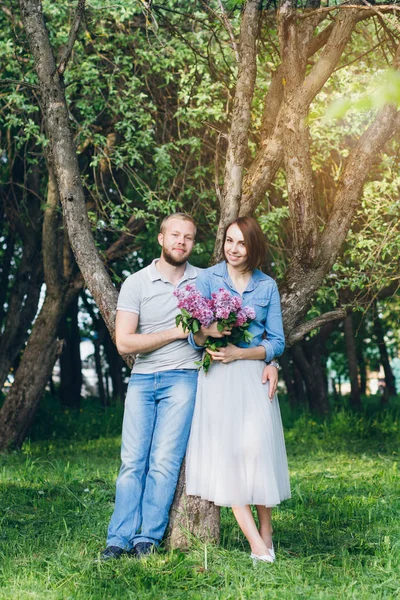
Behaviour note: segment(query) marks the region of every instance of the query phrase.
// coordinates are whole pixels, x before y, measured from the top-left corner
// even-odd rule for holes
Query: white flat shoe
[[[272,547],[270,548],[268,548],[268,552],[269,552],[273,560],[275,560],[276,557],[273,544],[272,543]]]
[[[253,553],[251,553],[250,558],[255,562],[259,561],[260,562],[273,563],[274,561],[274,559],[271,554],[260,555],[256,555]]]

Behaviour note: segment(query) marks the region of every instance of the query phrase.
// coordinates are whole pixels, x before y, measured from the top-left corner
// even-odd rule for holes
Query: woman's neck
[[[244,271],[234,267],[227,262],[227,270],[230,277],[237,291],[242,294],[246,288],[251,278],[252,271],[248,270]]]

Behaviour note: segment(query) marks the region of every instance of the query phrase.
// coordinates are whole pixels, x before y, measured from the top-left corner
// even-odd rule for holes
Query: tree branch
[[[394,105],[387,105],[380,110],[374,121],[364,133],[350,154],[344,171],[339,181],[333,209],[328,222],[321,236],[319,256],[316,261],[320,264],[331,264],[345,239],[361,194],[365,180],[376,157],[384,145],[400,127],[400,113]],[[399,45],[393,67],[399,68],[400,58],[400,45]]]
[[[307,334],[313,330],[320,327],[325,324],[335,320],[339,320],[344,319],[347,315],[348,310],[341,308],[336,310],[328,312],[315,318],[310,320],[303,323],[293,331],[291,332],[286,341],[286,347],[292,346],[297,342],[304,338],[306,334]]]
[[[127,229],[130,231],[123,232],[119,238],[110,246],[109,246],[105,252],[105,257],[107,262],[111,262],[119,258],[129,250],[135,237],[140,231],[144,229],[145,225],[144,219],[136,219],[133,215],[129,220],[127,224]]]
[[[332,73],[340,59],[344,49],[347,44],[358,21],[359,14],[356,9],[352,11],[339,14],[332,29],[331,33],[320,58],[304,81],[300,90],[298,90],[298,94],[304,97],[304,101],[309,105],[328,79]]]
[[[63,75],[71,55],[73,47],[77,37],[84,12],[85,6],[85,0],[78,0],[77,8],[75,13],[68,40],[67,46],[64,51],[59,64],[57,70],[60,75]]]
[[[324,7],[310,12],[306,12],[303,14],[301,14],[297,17],[302,20],[309,18],[313,16],[318,15],[325,13],[329,13],[333,11],[347,9],[345,10],[353,9],[362,10],[366,12],[369,11],[371,17],[375,9],[375,13],[376,11],[375,7],[369,3],[365,2],[366,6],[364,7],[357,4],[345,4],[328,7]],[[400,11],[400,7],[392,5],[377,5],[381,11],[388,12],[396,11]]]
[[[256,155],[249,169],[244,178],[240,210],[240,216],[251,215],[264,197],[282,163],[283,155],[282,130],[282,119],[280,113],[283,96],[283,80],[282,65],[279,65],[273,75],[270,87],[266,95],[260,145]],[[333,22],[316,37],[312,39],[308,46],[308,58],[314,54],[326,44],[333,29]]]
[[[40,90],[40,87],[36,85],[22,80],[7,79],[4,79],[0,80],[0,85],[4,85],[11,84],[19,86],[23,86],[28,87],[35,90]]]
[[[260,0],[248,0],[244,10],[240,30],[238,79],[237,79],[225,169],[223,197],[220,220],[216,240],[213,258],[214,263],[219,259],[222,245],[223,233],[226,225],[238,215],[241,195],[244,166],[248,151],[248,136],[251,114],[251,107],[256,76],[256,44],[261,14],[260,7]]]

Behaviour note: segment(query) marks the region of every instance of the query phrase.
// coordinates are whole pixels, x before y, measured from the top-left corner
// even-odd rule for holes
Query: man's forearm
[[[163,347],[170,343],[179,339],[184,339],[181,332],[177,327],[172,329],[166,330],[149,334],[124,334],[121,339],[117,339],[117,347],[120,354],[130,354],[147,353]]]

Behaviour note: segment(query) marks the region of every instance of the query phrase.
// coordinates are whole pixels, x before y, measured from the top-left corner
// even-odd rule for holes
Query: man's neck
[[[155,264],[156,268],[163,277],[165,279],[175,286],[182,278],[184,274],[186,268],[187,262],[182,265],[178,266],[174,266],[170,264],[161,256],[159,260]]]

